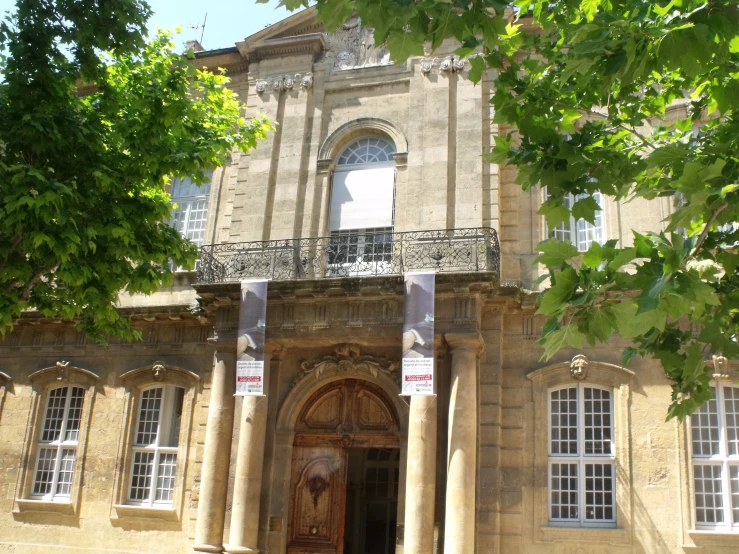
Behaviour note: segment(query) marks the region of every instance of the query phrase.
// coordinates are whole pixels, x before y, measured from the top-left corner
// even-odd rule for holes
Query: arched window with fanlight
[[[329,214],[329,225],[328,272],[333,275],[366,274],[382,273],[388,271],[392,258],[392,237],[394,221],[395,180],[394,143],[384,138],[373,135],[355,140],[347,145],[338,156],[332,183]]]

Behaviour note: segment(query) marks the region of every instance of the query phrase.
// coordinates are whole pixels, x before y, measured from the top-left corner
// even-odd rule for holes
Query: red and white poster
[[[267,296],[267,280],[246,280],[241,282],[241,294],[237,346],[236,371],[236,396],[256,395],[264,395],[264,358]]]
[[[426,272],[405,273],[405,290],[402,367],[402,395],[434,395],[434,314],[435,274]]]

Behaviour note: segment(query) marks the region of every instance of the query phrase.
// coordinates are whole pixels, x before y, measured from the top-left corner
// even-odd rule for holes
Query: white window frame
[[[568,223],[562,223],[555,228],[550,230],[547,226],[547,237],[551,238],[553,237],[563,241],[569,242],[578,248],[578,252],[586,252],[593,242],[603,245],[606,241],[605,216],[602,193],[596,192],[591,195],[585,194],[580,194],[576,196],[570,193],[564,196],[564,200],[568,208],[571,210],[573,205],[578,201],[589,196],[593,197],[601,208],[595,212],[595,216],[596,224],[594,225],[582,219],[576,220],[571,213]],[[590,231],[598,235],[590,240],[587,235]],[[586,234],[582,241],[580,238],[581,232]],[[545,192],[545,198],[550,196]],[[569,234],[569,238],[565,237]]]
[[[739,399],[739,386],[732,382],[722,382],[718,381],[710,383],[715,392],[713,399],[705,404],[691,416],[689,426],[689,441],[691,448],[691,457],[693,497],[693,514],[696,530],[729,532],[734,533],[739,533],[739,517],[733,518],[733,509],[731,487],[731,468],[737,468],[739,478],[739,451],[735,454],[729,454],[728,445],[727,426],[725,399],[725,389],[732,388]],[[699,522],[698,513],[699,508],[696,485],[695,470],[696,466],[720,466],[722,474],[720,478],[723,522]],[[718,453],[707,455],[695,453],[693,437],[695,418],[706,412],[711,401],[715,400],[718,426]],[[739,497],[736,501],[739,508]]]
[[[190,178],[180,179],[175,177],[170,186],[171,199],[170,204],[174,207],[168,224],[186,238],[199,247],[203,246],[208,227],[210,194],[212,186],[212,182],[206,183],[198,187],[192,183]],[[200,202],[204,202],[202,222],[202,229],[198,229],[196,233],[202,233],[202,237],[196,238],[189,236],[190,232],[189,228],[193,211],[193,207]],[[186,184],[191,187],[196,187],[199,194],[176,196],[174,194],[176,187],[179,183]],[[185,271],[182,267],[174,266],[173,271]],[[208,172],[209,179],[212,181],[213,172]],[[181,219],[179,215],[175,220],[175,214],[182,214]],[[173,206],[177,204],[177,209]]]
[[[549,388],[547,394],[547,451],[548,455],[547,466],[547,510],[549,525],[558,527],[599,528],[615,528],[617,512],[617,491],[616,460],[614,449],[615,426],[614,411],[614,390],[608,387],[587,383],[572,383]],[[610,393],[610,419],[611,425],[610,454],[585,454],[584,449],[584,418],[584,392],[586,388],[597,389]],[[577,392],[576,400],[577,414],[577,455],[568,454],[552,453],[552,429],[551,396],[554,391],[575,388]],[[585,500],[586,496],[585,485],[585,465],[592,464],[611,465],[612,497],[611,511],[613,517],[609,519],[589,520],[585,519]],[[552,465],[565,463],[576,463],[578,468],[577,480],[578,508],[578,516],[577,520],[570,518],[552,518]]]
[[[329,228],[328,247],[334,246],[334,239],[357,237],[357,243],[336,243],[345,249],[343,253],[347,260],[351,255],[356,257],[355,262],[331,263],[326,259],[327,274],[340,276],[344,274],[342,270],[353,268],[352,275],[365,275],[381,274],[388,270],[392,264],[393,248],[386,254],[373,252],[373,256],[387,256],[390,260],[378,260],[367,261],[363,260],[366,237],[384,233],[392,235],[394,231],[394,223],[397,180],[397,173],[393,174],[393,192],[392,225],[387,227],[336,230]],[[367,135],[357,138],[345,146],[337,157],[337,164],[332,177],[331,197],[333,193],[333,178],[338,173],[387,167],[395,167],[395,162],[391,156],[396,152],[392,141],[383,137]],[[341,164],[341,158],[360,141],[369,138],[379,139],[387,143],[391,147],[390,159],[383,161],[365,162],[350,164]],[[329,198],[329,207],[331,204],[331,198]]]
[[[133,441],[129,480],[126,494],[127,504],[143,507],[173,507],[177,473],[178,455],[180,442],[180,436],[177,437],[177,446],[162,446],[162,438],[169,435],[171,428],[172,421],[165,418],[166,413],[171,415],[177,389],[182,389],[183,409],[182,417],[184,417],[184,399],[187,392],[184,387],[173,385],[155,385],[142,388],[138,394],[136,425],[133,431]],[[137,439],[142,413],[142,402],[145,392],[161,389],[162,393],[157,421],[157,431],[155,441],[150,444],[138,444]],[[153,454],[150,478],[148,489],[148,498],[140,499],[132,498],[134,480],[137,476],[134,472],[137,454]],[[157,500],[157,494],[160,490],[159,483],[160,460],[163,454],[175,455],[175,462],[170,474],[164,477],[172,482],[169,491],[169,500]],[[182,432],[182,420],[179,431]]]
[[[84,387],[71,384],[66,384],[47,389],[42,422],[35,462],[33,469],[30,499],[58,502],[70,502],[74,477],[74,472],[78,457],[78,450],[83,423],[82,419],[85,401],[86,391]],[[51,440],[43,440],[43,435],[48,421],[51,402],[58,397],[53,397],[52,392],[67,388],[64,397],[64,407],[57,439]],[[36,492],[37,487],[40,483],[39,476],[42,470],[39,466],[43,452],[57,450],[54,455],[52,468],[43,471],[51,473],[51,480],[49,492],[43,493]],[[79,410],[75,440],[67,440],[66,436],[70,420],[70,408],[73,392],[76,388],[81,391]],[[65,451],[72,451],[74,456],[69,467],[64,468],[69,477],[68,482],[60,484],[67,486],[67,492],[58,492],[60,475],[63,467],[63,458]]]

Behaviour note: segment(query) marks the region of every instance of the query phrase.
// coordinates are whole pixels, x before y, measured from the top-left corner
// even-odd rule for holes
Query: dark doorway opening
[[[344,538],[344,554],[390,554],[395,553],[400,449],[356,448],[348,450],[345,529]]]

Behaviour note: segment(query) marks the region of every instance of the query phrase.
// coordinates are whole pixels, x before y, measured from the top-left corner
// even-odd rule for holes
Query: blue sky
[[[200,40],[202,29],[191,29],[187,26],[201,25],[207,11],[207,20],[202,45],[207,49],[228,47],[268,25],[273,24],[290,15],[286,9],[278,7],[278,0],[272,0],[267,4],[256,4],[254,0],[217,0],[213,1],[193,0],[147,0],[155,13],[149,22],[149,28],[153,29],[155,25],[169,29],[179,24],[184,28],[178,39],[183,43],[191,39]],[[0,15],[12,9],[15,4],[14,0],[0,0]]]

